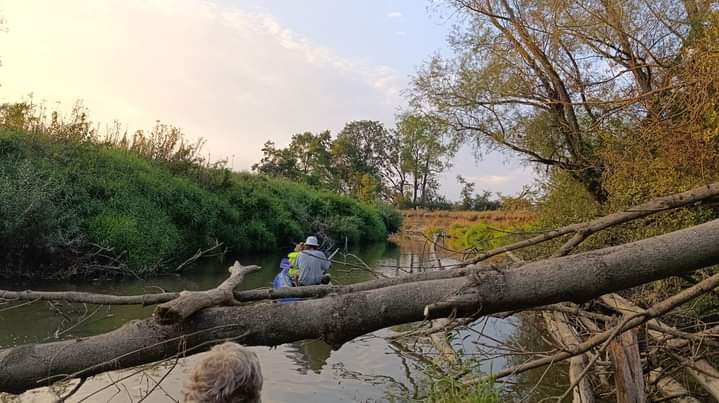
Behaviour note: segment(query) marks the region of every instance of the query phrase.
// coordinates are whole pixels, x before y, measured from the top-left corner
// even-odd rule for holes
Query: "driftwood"
[[[614,376],[616,388],[617,403],[646,403],[646,397],[643,372],[641,363],[637,337],[634,330],[630,330],[622,333],[616,338],[610,342],[609,347],[610,356],[615,368]]]
[[[664,375],[662,368],[656,368],[650,372],[650,378],[649,376],[650,383],[655,385],[657,389],[664,397],[675,403],[700,403],[699,400],[690,395],[689,391],[680,383],[673,378],[669,376]]]
[[[613,291],[692,271],[719,263],[719,219],[698,226],[624,245],[526,264],[522,266],[490,270],[474,268],[466,270],[467,275],[429,280],[425,273],[405,277],[405,281],[397,285],[285,304],[262,303],[245,306],[207,308],[196,313],[183,322],[161,327],[152,319],[131,322],[112,332],[80,339],[21,346],[0,350],[0,390],[15,393],[67,378],[88,376],[113,369],[124,368],[196,351],[217,340],[236,338],[247,345],[276,345],[298,340],[320,338],[336,347],[358,336],[393,325],[450,316],[469,317],[516,310],[566,301],[582,302]],[[626,319],[615,331],[625,331],[660,315],[719,285],[719,276],[713,276],[634,317]],[[614,331],[598,335],[579,345],[578,350],[524,364],[522,368],[534,368],[582,353],[616,335]],[[506,376],[522,369],[514,367],[496,373]],[[431,273],[446,274],[451,271]]]
[[[224,282],[214,289],[202,291],[182,291],[177,298],[157,306],[153,314],[157,321],[162,324],[168,324],[180,322],[184,320],[194,313],[202,309],[214,306],[228,305],[232,305],[237,302],[234,297],[234,290],[243,280],[246,274],[259,270],[261,268],[255,265],[247,266],[243,266],[237,261],[228,269],[230,276]]]
[[[344,294],[393,286],[409,282],[426,281],[462,277],[479,267],[475,265],[467,266],[460,268],[437,272],[428,271],[408,276],[385,278],[347,285],[320,285],[273,289],[263,288],[240,291],[234,291],[234,299],[238,302],[248,302],[289,298],[320,298],[332,294]],[[82,292],[60,291],[38,291],[28,290],[20,291],[0,290],[0,299],[36,301],[64,301],[76,303],[111,305],[154,305],[170,301],[178,297],[181,292],[169,292],[124,296]]]
[[[570,351],[580,344],[581,340],[577,336],[569,323],[569,318],[565,313],[559,312],[543,312],[543,317],[550,333],[555,340],[562,348]],[[569,375],[570,383],[578,385],[573,390],[573,403],[592,403],[595,401],[592,386],[587,377],[579,378],[586,365],[587,359],[586,354],[581,354],[569,359]]]
[[[586,352],[612,339],[621,333],[643,324],[647,321],[665,314],[677,307],[719,286],[719,274],[708,278],[697,284],[661,302],[654,305],[642,313],[637,313],[625,318],[620,324],[611,329],[595,335],[580,344],[572,351],[563,351],[556,354],[533,360],[498,371],[492,377],[498,379],[561,361]]]
[[[694,360],[682,360],[687,366],[687,372],[706,390],[717,400],[719,400],[719,373],[710,362],[703,358],[698,358]],[[652,320],[647,323],[651,325],[647,332],[650,337],[674,348],[680,348],[685,346],[690,343],[691,339],[685,338],[677,338],[675,329],[657,320]],[[617,294],[612,293],[601,297],[602,302],[624,314],[631,314],[644,312],[644,310]],[[670,334],[675,337],[666,338],[664,334]]]
[[[448,364],[451,369],[461,364],[461,359],[448,340],[446,329],[450,326],[451,320],[446,318],[431,320],[431,329],[434,330],[429,336],[433,345],[439,354],[439,358]]]
[[[719,372],[705,359],[701,358],[697,360],[681,360],[687,367],[687,371],[704,389],[708,391],[713,398],[717,401],[719,401]]]

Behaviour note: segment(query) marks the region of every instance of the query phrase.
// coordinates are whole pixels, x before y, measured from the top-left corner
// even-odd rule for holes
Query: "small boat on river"
[[[272,288],[274,289],[290,287],[295,287],[289,275],[290,263],[288,258],[283,258],[279,264],[280,270],[274,278],[272,284]],[[337,253],[340,249],[336,249],[334,252],[329,255],[328,259],[331,260]],[[286,299],[289,300],[298,300],[302,298],[300,298]]]

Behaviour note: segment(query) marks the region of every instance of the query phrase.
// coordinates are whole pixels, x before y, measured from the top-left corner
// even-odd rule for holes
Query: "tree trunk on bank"
[[[233,307],[208,308],[196,313],[182,323],[166,326],[159,325],[152,319],[133,321],[112,332],[80,339],[21,346],[0,350],[0,391],[17,393],[67,378],[90,376],[101,372],[153,362],[181,353],[191,354],[208,347],[214,341],[232,338],[246,345],[277,345],[302,339],[322,339],[336,347],[358,336],[393,325],[449,316],[468,317],[523,309],[565,301],[583,302],[607,293],[698,269],[719,263],[719,219],[701,225],[633,243],[570,256],[545,260],[507,269],[468,270],[466,276],[412,282],[413,276],[407,276],[403,283],[387,287],[286,304],[266,303]]]

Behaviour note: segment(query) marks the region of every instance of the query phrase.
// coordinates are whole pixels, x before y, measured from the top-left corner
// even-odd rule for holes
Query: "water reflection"
[[[287,357],[291,359],[297,366],[297,371],[305,375],[309,369],[316,374],[320,374],[331,354],[332,350],[331,346],[321,340],[304,340],[297,342],[287,344]]]

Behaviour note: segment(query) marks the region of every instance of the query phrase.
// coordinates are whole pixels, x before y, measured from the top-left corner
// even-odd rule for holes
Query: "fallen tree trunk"
[[[71,377],[84,377],[110,370],[129,367],[159,360],[178,354],[193,353],[215,341],[232,338],[249,345],[275,345],[303,339],[322,339],[336,347],[358,336],[393,325],[449,316],[467,317],[522,309],[565,301],[582,302],[610,292],[702,268],[719,263],[719,219],[701,225],[629,244],[504,269],[484,270],[469,270],[466,276],[403,283],[393,286],[286,304],[261,303],[245,306],[210,308],[199,311],[182,323],[165,326],[158,325],[153,319],[133,321],[112,332],[80,339],[21,346],[0,350],[0,391],[16,393]]]

